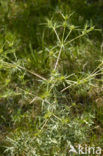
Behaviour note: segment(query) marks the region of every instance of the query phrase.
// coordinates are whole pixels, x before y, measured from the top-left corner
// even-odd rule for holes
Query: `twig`
[[[33,75],[43,80],[47,80],[47,79],[40,75],[36,73],[25,68],[21,66],[18,66],[19,68],[24,70]]]
[[[59,52],[57,60],[55,65],[54,69],[55,71],[58,65],[61,54],[62,50],[62,47],[61,47]]]
[[[84,36],[90,32],[92,30],[87,30],[87,32],[80,35],[76,37],[65,43],[65,46],[77,39],[78,39]]]
[[[29,70],[19,65],[17,65],[14,61],[10,61],[13,63],[8,63],[9,65],[13,65],[13,64],[17,67],[24,70],[29,73],[41,79],[46,81],[47,79],[40,75],[35,72]],[[6,58],[6,59],[10,60],[7,58]]]
[[[53,29],[56,35],[59,42],[61,42],[58,34],[56,30],[55,29],[54,27]]]

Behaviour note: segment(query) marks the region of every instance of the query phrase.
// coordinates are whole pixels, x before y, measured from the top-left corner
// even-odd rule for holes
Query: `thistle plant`
[[[5,153],[11,156],[19,155],[28,156],[47,156],[64,156],[68,155],[68,150],[70,145],[85,144],[91,144],[91,139],[87,140],[93,132],[93,127],[95,120],[95,110],[89,109],[92,105],[93,101],[89,98],[88,92],[95,84],[101,80],[96,77],[102,76],[103,64],[103,60],[98,64],[93,71],[86,70],[88,63],[84,54],[80,54],[82,48],[85,54],[90,48],[86,49],[84,43],[88,45],[87,42],[90,33],[96,28],[91,24],[85,24],[83,28],[76,26],[72,23],[73,13],[69,15],[61,12],[63,11],[57,11],[59,12],[50,19],[47,18],[45,23],[43,25],[47,33],[43,32],[43,37],[41,42],[43,46],[42,49],[35,49],[31,43],[26,47],[24,51],[25,55],[19,54],[15,51],[12,52],[12,48],[15,48],[14,44],[15,40],[9,41],[10,54],[0,55],[0,69],[5,69],[5,75],[1,78],[3,79],[6,75],[10,75],[4,80],[5,86],[3,83],[2,87],[7,87],[7,91],[5,90],[0,96],[3,99],[8,101],[9,107],[9,111],[8,116],[10,116],[11,125],[13,129],[12,133],[10,132],[7,137],[5,141]],[[84,64],[80,63],[84,60],[82,59],[86,60]],[[73,66],[74,64],[76,68],[76,73],[74,68]],[[90,106],[87,107],[88,101],[89,101]],[[1,71],[2,76],[3,75],[3,71]],[[6,51],[4,47],[4,53]],[[72,69],[70,68],[72,65]]]

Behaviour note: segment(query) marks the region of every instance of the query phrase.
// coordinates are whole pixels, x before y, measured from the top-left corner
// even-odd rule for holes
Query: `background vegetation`
[[[103,5],[102,1],[84,0],[5,0],[0,0],[0,117],[0,155],[7,156],[65,156],[69,155],[68,153],[70,145],[72,145],[76,148],[78,144],[93,146],[100,146],[103,150],[103,67],[103,28]]]

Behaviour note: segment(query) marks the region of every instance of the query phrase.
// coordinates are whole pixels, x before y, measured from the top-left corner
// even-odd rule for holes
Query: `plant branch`
[[[24,70],[29,73],[43,80],[47,80],[47,79],[40,75],[35,72],[29,70],[21,66],[18,66],[19,68]]]
[[[62,46],[61,46],[57,59],[54,69],[55,71],[57,67],[59,62],[62,50]]]

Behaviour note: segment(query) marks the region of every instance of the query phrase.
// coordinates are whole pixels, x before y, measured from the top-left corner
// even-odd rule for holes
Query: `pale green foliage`
[[[14,1],[12,2],[8,0],[6,3],[2,1],[1,8],[5,15],[1,14],[0,18],[3,24],[0,28],[1,33],[0,38],[0,101],[1,125],[7,133],[1,141],[1,150],[4,155],[16,156],[67,156],[70,145],[75,146],[79,144],[84,144],[93,145],[99,144],[99,141],[96,143],[98,135],[98,127],[101,127],[103,119],[102,118],[102,106],[100,112],[99,110],[97,101],[102,99],[102,88],[103,66],[102,54],[100,50],[100,41],[95,40],[97,30],[94,26],[92,21],[84,23],[84,19],[70,8],[66,3],[59,1],[58,3],[59,7],[51,8],[56,5],[51,1],[40,1],[32,0],[23,2],[19,1]],[[6,21],[10,21],[7,25]],[[96,121],[99,120],[100,124]]]
[[[93,124],[94,114],[93,116],[88,112],[84,112],[86,113],[77,117],[71,113],[74,108],[75,110],[76,105],[72,105],[65,94],[66,93],[62,94],[66,89],[75,87],[80,86],[92,80],[96,75],[99,71],[95,73],[94,72],[81,79],[74,79],[77,77],[75,73],[68,75],[67,74],[63,75],[61,69],[58,68],[61,66],[61,58],[62,60],[66,57],[65,54],[66,49],[71,45],[69,44],[89,33],[93,28],[86,25],[84,29],[79,29],[75,26],[67,23],[70,17],[61,13],[60,14],[64,22],[58,21],[55,23],[53,23],[53,19],[51,20],[47,20],[47,27],[51,28],[55,35],[55,41],[56,45],[52,45],[52,47],[50,50],[46,48],[48,55],[50,65],[52,61],[51,71],[50,71],[47,79],[41,76],[39,77],[38,74],[34,74],[36,77],[41,79],[41,85],[37,88],[43,91],[42,95],[34,96],[30,103],[34,105],[34,109],[37,102],[40,106],[39,111],[40,112],[39,116],[35,116],[34,121],[32,121],[32,118],[26,114],[20,115],[20,113],[16,116],[12,118],[15,125],[22,123],[22,120],[27,121],[27,125],[25,122],[24,128],[26,125],[28,130],[32,129],[33,136],[29,137],[25,136],[25,132],[15,134],[17,138],[13,137],[7,139],[10,145],[5,152],[9,152],[12,155],[18,154],[19,155],[38,155],[36,156],[43,155],[60,155],[64,154],[65,156],[68,152],[69,146],[71,144],[84,143],[86,140],[86,138],[89,134],[89,130]],[[40,55],[46,52],[41,50],[39,55],[39,52],[35,57],[36,52],[33,51],[31,45],[30,46],[31,51],[34,61],[38,61],[36,57],[40,59]],[[19,69],[32,74],[32,72],[19,65],[16,62],[14,65]],[[75,30],[80,32],[76,32],[77,36],[73,38],[68,40],[69,37]],[[68,83],[69,86],[65,88]],[[69,79],[72,77],[73,80]],[[20,129],[22,130],[22,126]],[[59,86],[61,89],[60,91]],[[66,101],[68,104],[67,106]],[[33,96],[33,94],[30,95]],[[57,38],[57,43],[56,41]]]

